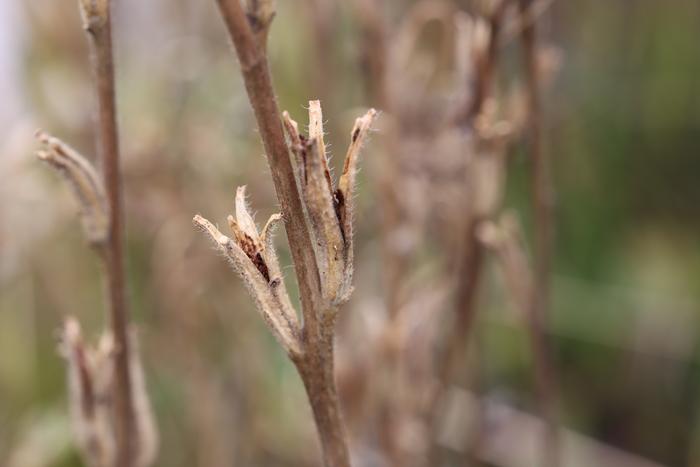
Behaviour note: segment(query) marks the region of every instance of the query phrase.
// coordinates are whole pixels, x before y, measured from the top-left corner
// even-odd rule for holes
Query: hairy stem
[[[324,460],[326,467],[348,467],[350,463],[346,438],[336,393],[333,371],[333,330],[337,309],[329,309],[322,294],[319,269],[316,261],[312,239],[304,217],[304,209],[297,185],[284,133],[280,112],[275,96],[265,49],[266,37],[255,34],[252,28],[254,24],[244,10],[239,0],[216,0],[236,51],[249,100],[254,112],[266,153],[277,195],[281,207],[293,260],[300,293],[304,321],[301,336],[302,353],[294,361],[305,385],[321,441]]]
[[[338,397],[336,391],[333,367],[333,343],[332,336],[324,338],[317,354],[298,363],[297,367],[302,379],[309,399],[322,447],[324,465],[336,467],[350,467],[350,458],[346,441],[347,437],[342,419]]]

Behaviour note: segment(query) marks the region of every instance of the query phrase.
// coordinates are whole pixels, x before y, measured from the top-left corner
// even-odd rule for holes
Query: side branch
[[[292,360],[298,360],[302,353],[299,338],[299,327],[296,316],[288,297],[269,235],[265,235],[268,225],[260,237],[253,223],[254,236],[248,235],[231,216],[229,222],[234,233],[235,240],[223,234],[210,222],[198,214],[193,219],[194,224],[209,235],[223,255],[228,259],[234,270],[238,272],[256,303],[259,312],[277,340]],[[273,216],[267,224],[278,220],[279,216]],[[239,222],[242,217],[239,210],[237,215]],[[263,236],[269,238],[266,246]]]
[[[318,308],[321,302],[321,290],[319,273],[314,256],[314,250],[309,230],[302,215],[303,209],[286,143],[279,109],[275,96],[264,46],[254,33],[248,19],[239,0],[217,0],[223,18],[230,35],[240,63],[246,89],[251,104],[253,108],[265,150],[282,212],[299,286],[304,320],[303,335],[305,339],[318,340],[318,328],[315,323],[314,310]]]
[[[103,184],[91,163],[84,157],[72,148],[60,140],[38,129],[35,136],[45,147],[37,152],[39,159],[45,162],[55,169],[63,176],[70,186],[78,202],[84,234],[91,245],[102,251],[108,236],[109,220],[109,208]]]

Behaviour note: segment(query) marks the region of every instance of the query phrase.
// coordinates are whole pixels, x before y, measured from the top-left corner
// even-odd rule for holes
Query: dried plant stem
[[[455,355],[461,355],[466,348],[468,337],[474,317],[476,296],[480,279],[483,260],[482,246],[477,238],[477,231],[479,223],[483,220],[481,213],[470,212],[466,222],[466,235],[462,253],[461,261],[458,265],[457,277],[460,283],[456,300],[456,307],[458,315],[453,341],[454,345],[450,345],[449,356],[445,361],[444,378],[449,378]],[[483,109],[484,103],[490,94],[493,84],[496,64],[498,59],[500,26],[505,12],[507,1],[500,1],[490,20],[490,29],[488,45],[486,52],[483,56],[477,58],[477,75],[474,84],[474,94],[461,123],[469,132],[474,132],[474,122]],[[474,193],[469,197],[474,199]]]
[[[116,465],[123,467],[132,466],[136,450],[134,433],[136,428],[129,357],[128,316],[123,254],[123,233],[121,181],[119,162],[118,130],[116,117],[115,84],[112,48],[110,0],[92,1],[82,0],[81,4],[85,29],[89,40],[98,106],[98,126],[97,147],[109,208],[109,229],[105,246],[101,253],[106,277],[110,325],[115,339],[115,385],[114,398],[117,451]]]
[[[455,298],[455,321],[451,332],[447,338],[437,368],[437,375],[440,383],[432,393],[428,402],[426,413],[430,430],[435,437],[439,429],[438,408],[462,359],[469,348],[471,332],[476,318],[478,293],[481,281],[485,255],[484,247],[478,238],[479,226],[493,213],[489,212],[481,212],[475,200],[479,195],[470,171],[474,170],[474,163],[468,163],[466,167],[468,184],[469,203],[464,224],[464,239],[454,267],[457,292]],[[488,40],[484,49],[476,54],[474,63],[475,75],[472,82],[464,83],[471,87],[470,100],[455,114],[454,123],[472,136],[472,141],[464,151],[472,152],[472,159],[476,156],[474,152],[478,146],[479,133],[476,128],[476,121],[483,111],[487,100],[492,94],[499,55],[502,24],[510,0],[502,0],[496,3],[488,19],[489,27]],[[440,463],[440,452],[433,445],[429,453],[430,464]]]
[[[334,377],[333,356],[333,342],[332,335],[323,339],[312,358],[307,358],[296,364],[306,390],[320,438],[323,451],[324,465],[328,467],[350,467],[350,459],[347,444],[347,437],[341,415]],[[333,327],[333,322],[327,324]]]
[[[304,216],[304,207],[297,184],[284,133],[280,112],[276,100],[266,54],[266,33],[271,17],[261,18],[249,7],[245,12],[239,0],[216,0],[237,54],[247,93],[256,118],[283,216],[301,297],[303,324],[300,335],[301,352],[296,355],[290,354],[304,383],[320,437],[325,465],[329,467],[349,467],[350,460],[345,431],[341,418],[333,371],[333,338],[337,307],[324,294],[312,236]],[[257,3],[269,5],[270,1]]]
[[[558,398],[554,368],[551,359],[551,350],[544,329],[544,324],[547,314],[550,286],[550,270],[553,228],[552,218],[553,214],[552,186],[547,155],[543,148],[542,133],[542,117],[540,93],[540,84],[538,76],[536,22],[528,22],[522,29],[521,38],[527,76],[529,117],[529,146],[531,165],[532,202],[534,217],[534,283],[529,312],[530,330],[535,363],[536,381],[543,417],[547,423],[547,433],[545,441],[545,455],[544,466],[555,467],[559,464],[559,445],[557,425],[557,408]],[[519,4],[521,15],[526,15],[531,8],[532,0],[520,0]]]
[[[400,446],[398,436],[402,408],[400,398],[395,397],[396,387],[401,384],[400,373],[400,350],[395,334],[401,315],[401,296],[410,266],[411,255],[396,247],[395,238],[404,226],[406,216],[399,202],[399,194],[401,189],[400,132],[396,111],[388,86],[388,78],[390,57],[387,22],[384,3],[376,0],[353,0],[361,30],[361,62],[366,93],[370,100],[392,117],[383,134],[384,152],[378,169],[374,172],[378,193],[382,264],[383,286],[387,318],[378,350],[380,356],[375,363],[376,371],[385,373],[381,404],[378,409],[380,444],[389,465],[396,467],[406,465],[407,460]]]
[[[438,376],[441,383],[429,404],[429,413],[435,415],[435,409],[451,379],[460,356],[467,350],[469,337],[476,313],[477,292],[480,284],[484,253],[483,248],[477,237],[478,225],[485,219],[471,205],[465,223],[465,235],[461,253],[456,264],[457,292],[455,300],[455,307],[457,315],[454,330],[448,338],[444,356],[440,361]],[[473,92],[471,99],[462,112],[457,115],[456,120],[467,132],[474,134],[474,123],[482,111],[485,102],[491,93],[499,51],[499,36],[502,22],[508,2],[504,0],[498,3],[489,21],[490,27],[488,45],[483,55],[477,56],[475,80],[472,84]],[[474,199],[475,193],[471,192],[470,199]]]

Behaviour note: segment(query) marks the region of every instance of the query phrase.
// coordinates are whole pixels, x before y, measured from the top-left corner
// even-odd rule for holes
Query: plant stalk
[[[551,259],[553,232],[553,193],[549,162],[543,147],[542,132],[542,115],[539,73],[537,59],[537,45],[536,22],[532,21],[526,23],[521,32],[521,40],[524,57],[528,88],[529,128],[529,147],[531,166],[532,205],[534,218],[534,281],[529,312],[530,330],[535,368],[537,390],[543,418],[547,424],[545,437],[544,462],[545,467],[555,467],[559,465],[560,450],[557,423],[558,390],[552,361],[550,344],[544,330],[544,323],[548,313],[551,271]],[[524,17],[532,7],[532,0],[519,0],[520,14]]]
[[[438,371],[441,384],[429,403],[429,413],[434,414],[436,406],[450,382],[459,358],[464,355],[469,346],[469,339],[476,314],[476,304],[484,257],[483,246],[477,236],[477,228],[483,220],[482,216],[468,211],[464,228],[465,236],[461,251],[458,256],[455,272],[458,287],[455,302],[456,320],[454,329],[448,339]],[[502,0],[497,5],[489,20],[490,28],[488,47],[485,54],[476,62],[477,74],[472,84],[474,91],[472,98],[456,117],[455,122],[469,132],[473,132],[474,122],[481,112],[494,84],[496,67],[499,55],[501,25],[508,1]]]
[[[325,466],[340,467],[350,467],[350,458],[346,440],[347,436],[342,419],[334,378],[333,363],[333,343],[332,336],[323,339],[322,344],[318,350],[318,354],[299,363],[297,367],[303,381],[312,410],[322,447],[322,453]]]
[[[254,34],[250,21],[239,0],[216,0],[237,54],[246,90],[256,119],[285,223],[286,231],[297,278],[302,306],[303,324],[301,339],[302,353],[294,362],[304,383],[317,427],[326,467],[350,467],[350,461],[346,435],[341,416],[335,385],[333,369],[333,341],[336,310],[325,303],[321,291],[320,275],[314,252],[312,238],[304,217],[304,210],[295,177],[271,78],[265,47],[266,37]]]
[[[109,319],[115,342],[115,389],[114,393],[115,429],[117,445],[117,454],[116,465],[120,467],[128,467],[132,465],[135,451],[135,439],[134,435],[136,427],[133,406],[133,393],[130,375],[128,327],[129,317],[125,279],[123,251],[123,239],[124,235],[121,179],[119,161],[118,126],[116,116],[115,83],[112,46],[110,2],[108,0],[105,14],[101,21],[85,24],[90,46],[98,107],[97,120],[98,127],[97,140],[97,151],[109,206],[109,230],[106,243],[101,253],[106,279]]]

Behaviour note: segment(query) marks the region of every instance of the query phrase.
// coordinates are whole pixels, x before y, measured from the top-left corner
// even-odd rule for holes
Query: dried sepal
[[[245,253],[263,276],[267,282],[271,282],[268,263],[264,257],[265,244],[262,238],[259,234],[253,218],[248,209],[245,198],[245,186],[240,186],[237,190],[235,201],[235,218],[229,214],[227,220],[230,228],[234,236],[234,239],[237,244]]]
[[[332,182],[328,162],[324,139],[323,116],[321,106],[319,100],[309,101],[309,108],[308,112],[309,116],[309,128],[308,132],[310,141],[315,142],[317,154],[318,157],[313,160],[313,163],[320,163],[324,175],[330,192],[332,189]]]
[[[351,232],[352,212],[352,196],[355,183],[359,153],[365,141],[375,117],[377,113],[375,109],[370,109],[364,116],[357,118],[353,127],[351,134],[351,141],[349,145],[344,163],[343,171],[339,180],[337,194],[339,194],[338,209],[341,222],[346,233]]]
[[[79,204],[81,221],[86,238],[93,245],[99,246],[104,243],[108,235],[109,219],[109,209],[103,185],[96,171],[90,162],[75,150],[60,140],[42,131],[38,130],[35,134],[37,138],[45,147],[37,152],[37,156],[59,172],[69,184]]]
[[[314,238],[314,247],[321,277],[322,296],[330,302],[336,302],[343,279],[343,275],[345,268],[345,243],[335,208],[332,190],[326,177],[327,169],[323,164],[322,159],[326,157],[320,153],[316,140],[311,140],[307,148],[308,152],[306,169],[307,181],[302,190],[309,221]]]
[[[237,188],[235,200],[235,212],[237,224],[242,230],[246,234],[255,240],[257,240],[257,229],[254,220],[247,207],[245,196],[245,185]]]
[[[533,290],[533,283],[532,272],[526,252],[522,232],[516,217],[510,213],[504,213],[498,222],[485,222],[480,225],[477,232],[478,237],[481,242],[495,253],[506,283],[515,304],[523,313],[527,313]]]
[[[292,119],[287,111],[284,111],[282,115],[285,130],[288,136],[288,144],[291,151],[294,156],[295,178],[298,186],[302,186],[306,183],[305,164],[306,150],[305,152],[306,138],[299,133],[297,122]]]
[[[350,294],[351,286],[353,262],[353,223],[354,205],[353,192],[355,184],[359,154],[370,130],[377,113],[375,109],[369,109],[365,115],[356,119],[351,134],[351,139],[345,158],[343,170],[338,183],[338,187],[334,194],[335,209],[338,217],[345,242],[346,269],[345,273],[346,279],[344,286],[344,294]]]
[[[293,149],[301,145],[301,136],[298,127],[298,123],[291,118],[287,110],[282,113],[282,116],[285,129],[290,141],[290,145]]]
[[[260,235],[261,244],[264,248],[268,248],[273,249],[271,242],[268,246],[268,240],[270,243],[272,240],[272,232],[276,226],[282,219],[282,214],[276,213],[271,216],[268,220],[264,226]]]
[[[133,405],[136,434],[135,438],[137,443],[134,463],[134,467],[147,467],[153,464],[157,454],[159,442],[159,436],[153,412],[147,390],[142,362],[140,357],[139,344],[135,329],[131,329],[129,333],[129,364],[131,383],[133,390]]]
[[[109,337],[104,335],[96,349],[89,348],[83,341],[79,323],[73,318],[67,318],[62,331],[60,351],[67,362],[67,373],[69,404],[72,426],[80,454],[86,464],[91,467],[112,467],[115,459],[116,449],[115,438],[110,420],[110,393],[113,370],[113,340]]]
[[[300,354],[300,348],[298,335],[299,329],[298,321],[287,294],[274,250],[271,246],[271,235],[266,235],[267,244],[263,250],[259,250],[250,255],[250,249],[244,251],[249,245],[242,245],[223,234],[211,222],[197,214],[193,220],[194,224],[207,233],[214,241],[218,248],[229,261],[235,271],[242,277],[244,282],[255,302],[259,312],[275,337],[289,355],[295,358]],[[261,242],[256,230],[254,242]],[[242,232],[234,219],[230,216],[236,227]],[[261,269],[260,260],[264,264],[265,268]],[[267,279],[263,271],[271,275]]]
[[[265,224],[260,235],[260,242],[263,248],[262,253],[264,259],[267,265],[271,279],[270,284],[273,296],[280,302],[280,310],[288,325],[293,329],[299,329],[299,324],[296,312],[289,298],[279,262],[273,242],[273,233],[277,226],[283,219],[281,214],[277,213],[272,215]]]
[[[235,241],[270,285],[273,293],[279,301],[281,306],[280,310],[292,327],[296,326],[297,318],[288,296],[279,264],[272,240],[272,232],[276,224],[283,219],[280,213],[274,214],[269,218],[260,234],[248,209],[245,199],[245,185],[237,189],[235,204],[235,217],[230,215],[226,217]]]

